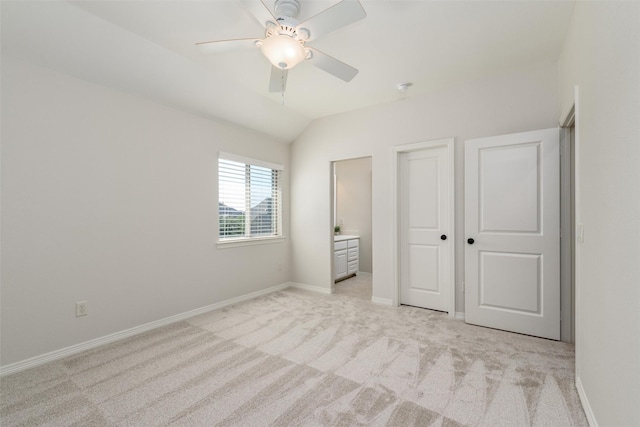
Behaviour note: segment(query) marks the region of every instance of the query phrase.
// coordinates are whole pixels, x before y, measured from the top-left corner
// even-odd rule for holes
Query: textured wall
[[[538,65],[467,83],[439,92],[316,120],[307,129],[292,145],[291,157],[292,167],[291,189],[292,205],[292,253],[294,269],[293,281],[327,288],[331,287],[331,207],[330,161],[372,156],[372,183],[373,297],[393,301],[393,263],[392,220],[395,207],[392,202],[392,147],[396,145],[451,137],[455,137],[456,235],[456,311],[463,311],[463,295],[459,290],[463,275],[464,236],[463,229],[463,146],[466,139],[554,127],[559,119],[557,66],[551,62]]]
[[[567,111],[574,102],[574,87],[578,86],[578,99],[576,103],[577,169],[576,183],[578,187],[577,220],[584,227],[584,244],[577,244],[577,293],[576,358],[578,387],[582,387],[592,415],[591,422],[601,426],[618,425],[640,425],[640,285],[640,2],[577,2],[559,65],[560,87],[562,111]]]
[[[206,120],[64,75],[2,57],[2,366],[18,361],[289,281],[289,242],[225,249],[217,249],[217,152],[224,151],[285,165],[284,184],[285,232],[288,236],[288,206],[289,146],[247,130]],[[89,300],[89,316],[75,318],[75,301]]]

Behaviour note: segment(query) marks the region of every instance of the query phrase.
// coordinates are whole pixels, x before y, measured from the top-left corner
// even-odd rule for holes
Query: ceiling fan
[[[366,13],[358,0],[343,0],[326,9],[318,14],[302,22],[298,22],[296,18],[300,10],[300,0],[274,0],[275,17],[263,0],[241,0],[242,5],[267,29],[264,38],[247,38],[209,41],[196,43],[196,46],[205,51],[216,52],[259,47],[264,55],[273,64],[269,86],[270,92],[285,92],[288,70],[302,62],[306,61],[344,81],[349,82],[359,73],[357,69],[310,46],[305,45],[306,41],[314,40],[323,35],[339,29],[366,17]]]

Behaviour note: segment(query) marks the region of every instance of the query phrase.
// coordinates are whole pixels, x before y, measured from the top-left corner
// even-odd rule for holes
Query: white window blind
[[[241,157],[225,153],[220,153],[218,163],[219,193],[219,241],[276,237],[281,237],[281,194],[280,183],[282,166],[256,160]]]

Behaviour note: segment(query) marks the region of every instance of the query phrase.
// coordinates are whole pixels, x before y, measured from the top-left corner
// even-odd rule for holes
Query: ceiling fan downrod
[[[275,11],[278,18],[282,17],[295,18],[298,16],[300,9],[300,4],[298,0],[275,0],[274,7]]]

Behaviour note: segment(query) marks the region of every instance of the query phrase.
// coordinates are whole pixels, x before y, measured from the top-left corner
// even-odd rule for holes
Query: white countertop
[[[353,239],[359,239],[359,236],[357,235],[334,235],[334,242],[336,242]]]

